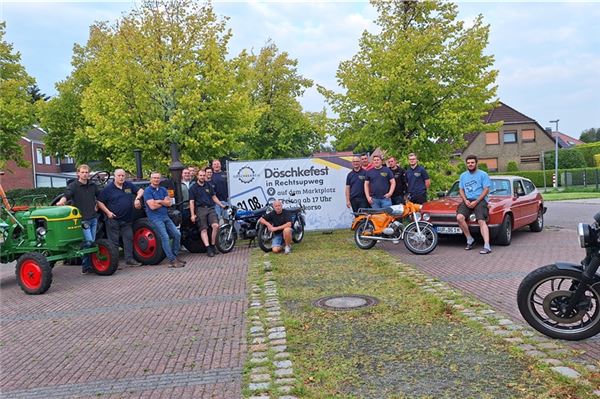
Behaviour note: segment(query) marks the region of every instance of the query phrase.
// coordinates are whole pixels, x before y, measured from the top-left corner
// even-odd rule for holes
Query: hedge
[[[595,163],[594,156],[600,153],[600,142],[595,142],[591,143],[574,146],[574,148],[580,152],[583,156],[588,167],[596,167],[600,166]],[[559,157],[560,160],[560,154]]]
[[[25,198],[21,199],[22,197],[36,195],[44,195],[47,197],[45,199],[39,200],[39,203],[45,205],[49,205],[53,198],[64,192],[65,188],[60,188],[40,187],[42,188],[28,189],[15,189],[7,191],[6,194],[10,201],[14,205],[26,205],[31,203],[30,198]]]
[[[572,178],[571,185],[583,185],[583,176],[585,171],[586,177],[586,185],[595,185],[597,179],[600,179],[600,168],[584,168],[580,169],[558,169],[559,179],[559,185],[563,186],[562,176],[564,172],[570,173]],[[544,171],[520,171],[515,172],[492,173],[489,175],[511,175],[524,177],[530,180],[538,187],[544,187]],[[554,169],[546,170],[546,187],[552,187],[552,177],[554,173]]]

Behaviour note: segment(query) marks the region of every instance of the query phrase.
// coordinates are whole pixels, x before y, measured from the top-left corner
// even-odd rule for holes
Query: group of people
[[[347,174],[345,191],[346,199],[346,206],[356,212],[362,208],[370,208],[379,209],[398,204],[404,204],[408,197],[412,203],[424,204],[427,200],[427,191],[430,186],[430,178],[424,167],[419,165],[417,155],[411,152],[408,156],[409,165],[406,170],[399,166],[394,157],[387,157],[387,167],[383,165],[383,157],[377,154],[373,155],[371,163],[367,154],[352,157],[352,170]],[[491,253],[489,229],[487,225],[489,215],[487,202],[491,184],[491,180],[486,172],[478,169],[478,158],[474,155],[468,155],[465,160],[467,170],[460,175],[459,184],[459,194],[462,200],[458,208],[456,217],[458,224],[467,240],[466,250],[472,250],[475,241],[470,232],[467,222],[470,215],[474,213],[485,245],[479,254],[487,254]]]
[[[394,205],[405,203],[406,198],[410,198],[410,201],[421,204],[427,201],[427,191],[430,185],[430,178],[425,168],[419,164],[416,154],[412,153],[407,156],[409,165],[406,170],[399,165],[394,157],[388,157],[386,167],[383,163],[383,157],[378,154],[373,155],[370,162],[368,154],[352,157],[352,170],[347,174],[345,193],[347,207],[356,212],[361,208],[384,208]]]

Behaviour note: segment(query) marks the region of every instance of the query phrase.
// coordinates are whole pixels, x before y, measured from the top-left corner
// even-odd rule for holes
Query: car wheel
[[[496,238],[496,244],[505,246],[510,245],[512,236],[512,219],[510,215],[505,215],[505,216],[501,225],[500,230]]]
[[[540,232],[543,230],[544,224],[544,220],[543,211],[541,207],[538,211],[537,217],[535,222],[531,223],[529,226],[531,231],[534,232]]]

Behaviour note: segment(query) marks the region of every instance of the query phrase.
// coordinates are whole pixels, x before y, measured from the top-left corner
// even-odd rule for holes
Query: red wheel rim
[[[20,278],[22,283],[27,289],[32,290],[40,289],[42,281],[42,270],[38,263],[33,260],[26,260],[22,265],[20,271]]]
[[[95,269],[100,272],[104,272],[108,270],[110,266],[111,260],[110,254],[108,248],[102,246],[98,246],[98,252],[91,254],[92,263]]]
[[[144,227],[139,229],[135,231],[134,236],[134,251],[141,257],[145,259],[149,259],[153,257],[156,252],[157,248],[157,238],[152,230]]]

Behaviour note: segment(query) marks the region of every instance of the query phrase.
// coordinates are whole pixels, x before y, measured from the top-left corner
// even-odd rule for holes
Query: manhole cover
[[[321,298],[313,302],[314,306],[326,309],[342,311],[343,310],[350,310],[372,306],[377,304],[380,301],[374,297],[363,295],[335,295],[337,296],[332,296]]]

